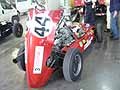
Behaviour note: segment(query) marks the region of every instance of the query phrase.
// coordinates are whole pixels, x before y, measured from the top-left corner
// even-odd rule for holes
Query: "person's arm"
[[[118,16],[118,11],[116,10],[115,9],[113,17],[116,18],[114,17]]]
[[[113,0],[114,6],[114,10],[115,8],[113,17],[116,17],[117,16],[119,11],[120,11],[120,0]]]

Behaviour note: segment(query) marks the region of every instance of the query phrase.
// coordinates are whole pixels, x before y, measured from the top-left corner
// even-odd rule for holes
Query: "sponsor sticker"
[[[88,39],[87,42],[84,46],[84,50],[90,45],[93,38],[92,36],[89,41]]]
[[[81,42],[79,42],[80,47],[83,47],[83,43]]]

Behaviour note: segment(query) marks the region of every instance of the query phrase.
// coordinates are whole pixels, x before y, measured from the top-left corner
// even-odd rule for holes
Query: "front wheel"
[[[69,81],[72,82],[70,81],[75,81],[79,79],[80,79],[81,74],[83,67],[83,61],[82,56],[79,50],[77,49],[69,49],[66,54],[63,62],[63,73],[65,80]]]

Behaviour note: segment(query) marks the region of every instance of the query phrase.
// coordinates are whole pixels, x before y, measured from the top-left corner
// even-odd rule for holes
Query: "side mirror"
[[[22,37],[23,33],[23,26],[19,23],[15,23],[13,26],[12,30],[15,37],[19,38]]]

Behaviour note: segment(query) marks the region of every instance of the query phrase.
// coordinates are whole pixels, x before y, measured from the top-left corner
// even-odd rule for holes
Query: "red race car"
[[[76,11],[74,13],[72,16],[67,15],[64,10],[58,9],[60,10],[46,10],[43,5],[43,9],[37,8],[37,7],[30,10],[29,9],[28,17],[29,15],[29,20],[27,24],[27,32],[25,38],[25,45],[19,50],[17,58],[13,60],[15,64],[16,63],[17,63],[19,67],[27,73],[27,78],[28,86],[34,88],[45,86],[48,81],[54,72],[59,69],[62,68],[65,80],[70,81],[75,81],[79,79],[80,78],[83,67],[83,60],[82,55],[81,53],[85,51],[90,45],[92,42],[94,38],[94,27],[89,25],[90,24],[84,24],[77,22],[76,21],[76,17],[78,21],[78,19],[77,14],[81,14]],[[78,10],[79,12],[79,9],[75,9]]]

